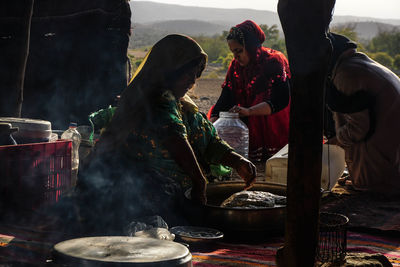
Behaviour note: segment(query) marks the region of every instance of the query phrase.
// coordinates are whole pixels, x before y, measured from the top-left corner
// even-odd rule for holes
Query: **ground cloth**
[[[6,266],[37,266],[44,265],[49,258],[50,251],[54,243],[61,241],[55,239],[60,239],[60,235],[55,234],[50,236],[46,233],[18,227],[0,225],[0,266],[3,264],[9,264]],[[275,258],[276,250],[283,244],[283,238],[275,238],[260,244],[236,244],[221,242],[216,244],[209,250],[191,248],[191,252],[193,257],[193,266],[200,267],[227,266],[275,266]],[[373,234],[367,234],[355,232],[348,232],[347,252],[354,252],[379,253],[386,256],[394,266],[400,267],[400,238],[394,237],[380,236]],[[45,233],[47,238],[43,238]]]
[[[356,191],[348,186],[341,186],[337,184],[332,190],[332,193],[322,199],[321,204],[321,211],[328,212],[339,213],[345,215],[349,218],[349,225],[350,229],[364,229],[369,231],[373,230],[382,231],[389,231],[400,238],[400,195],[396,196],[388,196],[384,194],[372,194],[372,193]]]
[[[254,245],[218,243],[219,248],[209,252],[192,252],[193,258],[193,265],[199,267],[230,266],[276,266],[275,259],[276,250],[282,245],[283,240],[278,239],[267,243]],[[400,267],[400,239],[354,232],[348,232],[347,249],[348,252],[363,252],[371,254],[376,253],[380,253],[387,257],[393,266]]]
[[[330,194],[321,200],[321,211],[335,212],[343,214],[349,217],[347,248],[348,252],[380,253],[387,257],[393,266],[400,267],[400,198],[391,198],[381,195],[375,196],[368,194],[352,191],[348,188],[335,186],[333,190],[334,194]],[[65,239],[61,233],[55,232],[44,232],[25,227],[19,227],[13,224],[9,225],[0,224],[0,266],[37,266],[44,265],[50,257],[50,252],[53,245]],[[224,242],[220,242],[206,249],[190,247],[193,258],[193,266],[198,267],[229,266],[275,266],[275,255],[277,250],[283,243],[283,237],[270,239],[260,244],[236,244]]]

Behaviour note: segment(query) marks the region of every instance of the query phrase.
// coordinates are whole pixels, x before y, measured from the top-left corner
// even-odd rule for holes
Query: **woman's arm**
[[[163,143],[173,158],[182,169],[186,173],[188,174],[192,181],[193,186],[192,187],[191,196],[193,201],[205,204],[206,202],[206,179],[200,168],[199,164],[193,151],[188,141],[180,136],[172,136],[168,138]]]
[[[243,189],[245,190],[251,188],[255,181],[256,175],[256,168],[254,164],[239,154],[233,151],[232,151],[225,154],[221,161],[221,164],[226,165],[235,169],[245,182],[247,186]]]
[[[222,90],[221,94],[219,98],[213,108],[211,116],[210,121],[213,122],[219,117],[219,112],[222,111],[228,111],[233,105],[233,98],[231,90],[227,87],[223,87]]]
[[[335,113],[334,116],[336,127],[336,132],[337,140],[344,146],[350,146],[356,143],[361,142],[365,140],[370,130],[370,118],[368,109],[363,111],[350,114],[345,114]]]
[[[266,102],[261,102],[251,107],[247,108],[239,106],[235,106],[230,109],[229,111],[231,112],[235,112],[239,113],[239,116],[242,117],[253,116],[266,115],[270,115],[272,112],[271,106]]]
[[[286,81],[282,81],[278,80],[272,86],[270,99],[266,100],[247,108],[239,106],[235,106],[230,109],[231,112],[238,112],[240,117],[255,116],[261,116],[270,115],[280,111],[288,105],[290,96],[290,86],[287,78]]]

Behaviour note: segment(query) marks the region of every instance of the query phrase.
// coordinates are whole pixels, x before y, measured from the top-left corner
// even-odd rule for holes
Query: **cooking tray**
[[[233,194],[243,190],[245,184],[241,182],[223,182],[219,183],[211,183],[207,185],[207,205],[196,204],[190,201],[190,189],[186,193],[186,198],[191,202],[191,206],[186,209],[188,217],[193,224],[219,229],[224,233],[225,239],[236,240],[252,240],[256,241],[269,236],[278,236],[283,235],[286,213],[286,206],[281,205],[267,208],[247,209],[220,207],[222,202]],[[255,183],[250,190],[257,191],[264,191],[283,196],[286,196],[286,186],[277,184],[265,183]]]

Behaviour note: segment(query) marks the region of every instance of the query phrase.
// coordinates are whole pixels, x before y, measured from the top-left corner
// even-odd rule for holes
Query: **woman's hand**
[[[254,164],[250,161],[243,157],[242,157],[237,164],[235,168],[237,172],[245,182],[246,184],[244,190],[247,190],[251,188],[255,182],[256,174],[256,168]]]
[[[201,204],[206,204],[207,200],[206,195],[206,181],[204,177],[203,179],[199,179],[192,183],[191,198],[193,202]]]
[[[221,161],[221,164],[229,166],[235,169],[236,171],[246,183],[244,190],[251,188],[255,181],[256,175],[256,168],[254,164],[250,161],[239,154],[233,151],[229,152],[231,153],[226,153]]]
[[[261,116],[270,115],[272,112],[271,105],[266,102],[261,102],[248,108],[243,107],[236,105],[232,107],[229,111],[239,113],[240,118],[241,117],[254,116]]]
[[[241,117],[245,117],[250,116],[251,109],[249,108],[247,108],[235,105],[235,106],[230,109],[229,112],[239,113],[240,118]]]

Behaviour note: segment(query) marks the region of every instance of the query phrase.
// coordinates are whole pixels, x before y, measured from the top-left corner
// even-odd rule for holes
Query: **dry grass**
[[[203,79],[201,78],[196,81],[195,87],[191,90],[190,95],[195,103],[198,105],[200,111],[207,113],[211,106],[215,104],[218,99],[221,92],[221,85],[224,80],[222,79]]]

